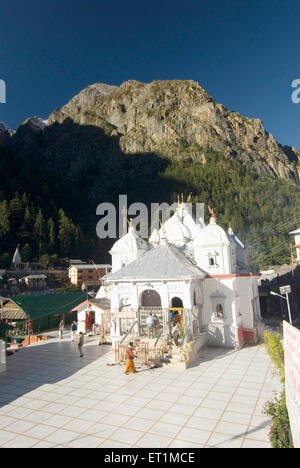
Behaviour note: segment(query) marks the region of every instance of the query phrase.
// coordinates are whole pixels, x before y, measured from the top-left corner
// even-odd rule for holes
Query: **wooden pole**
[[[99,344],[100,345],[105,343],[105,336],[104,323],[103,312],[101,315],[101,335],[100,339]]]

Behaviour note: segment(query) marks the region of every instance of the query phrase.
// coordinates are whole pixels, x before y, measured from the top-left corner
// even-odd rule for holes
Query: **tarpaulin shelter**
[[[6,298],[2,303],[1,314],[3,320],[14,321],[26,321],[31,323],[32,331],[41,331],[57,327],[60,321],[62,316],[65,316],[65,323],[71,323],[73,318],[71,311],[77,303],[83,302],[86,298],[86,295],[81,292],[74,292],[72,293],[62,293],[23,295],[11,296],[10,298]]]

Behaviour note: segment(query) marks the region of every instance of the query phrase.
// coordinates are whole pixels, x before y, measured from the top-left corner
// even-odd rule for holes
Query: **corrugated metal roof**
[[[94,304],[103,309],[110,309],[111,305],[111,303],[110,299],[106,298],[92,298],[88,301]]]
[[[15,306],[14,308],[14,302],[11,302],[12,306],[11,308],[8,304],[8,306],[2,310],[2,317],[3,319],[14,320],[26,320],[27,317],[23,310]]]
[[[68,268],[68,269],[72,268],[81,269],[79,270],[86,269],[94,270],[96,271],[98,269],[107,269],[111,268],[111,265],[105,264],[99,264],[95,265],[91,264],[71,264]]]
[[[27,318],[33,319],[45,316],[61,314],[70,312],[76,304],[83,302],[86,298],[86,295],[80,292],[75,292],[73,293],[41,294],[42,295],[19,295],[10,297],[10,300],[20,308]],[[9,310],[5,311],[6,318],[11,318],[6,315],[8,315]],[[13,309],[11,309],[12,314],[13,316]]]
[[[108,274],[103,278],[104,280],[141,279],[165,279],[172,278],[176,279],[189,278],[201,278],[207,276],[205,272],[195,265],[177,248],[173,245],[167,244],[163,244],[150,250],[141,257],[115,272]]]
[[[106,298],[89,298],[89,299],[84,301],[84,302],[77,305],[71,310],[80,312],[86,309],[87,309],[89,304],[93,304],[97,307],[103,310],[110,310],[111,306],[111,302],[110,299]]]

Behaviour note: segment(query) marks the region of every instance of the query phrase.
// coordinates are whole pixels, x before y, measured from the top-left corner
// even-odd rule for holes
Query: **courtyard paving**
[[[273,367],[263,346],[246,347],[239,351],[214,349],[207,349],[199,361],[193,368],[186,370],[165,367],[141,371],[134,375],[124,375],[124,366],[112,366],[113,356],[109,345],[98,346],[94,338],[86,339],[84,358],[79,358],[77,347],[67,337],[63,341],[53,338],[48,341],[25,348],[7,358],[7,371],[0,375],[0,448],[79,448],[83,447],[92,448],[138,447],[151,448],[270,448],[268,434],[271,422],[262,412],[263,404],[282,388],[273,373]]]

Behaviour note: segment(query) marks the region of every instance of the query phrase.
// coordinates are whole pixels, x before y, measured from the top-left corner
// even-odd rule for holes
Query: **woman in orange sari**
[[[138,357],[133,353],[133,344],[134,343],[130,342],[128,347],[126,350],[126,361],[125,374],[128,374],[129,372],[136,373],[136,370],[134,362],[134,358]]]

